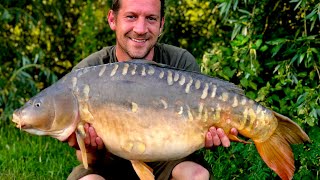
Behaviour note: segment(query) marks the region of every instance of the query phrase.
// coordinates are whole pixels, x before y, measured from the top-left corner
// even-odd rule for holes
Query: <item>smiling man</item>
[[[108,20],[110,27],[116,34],[116,45],[106,47],[101,50],[90,55],[75,66],[75,69],[85,67],[115,62],[119,62],[134,59],[144,59],[161,63],[177,68],[193,71],[200,71],[195,59],[189,52],[184,49],[165,44],[157,43],[158,38],[161,34],[165,22],[164,15],[164,0],[114,0],[111,9],[108,14]],[[130,162],[115,156],[107,152],[101,139],[97,135],[94,129],[89,124],[85,124],[85,130],[88,135],[85,140],[87,146],[90,169],[86,170],[82,165],[77,166],[68,177],[69,180],[78,179],[137,179]],[[147,164],[154,170],[155,178],[163,180],[170,179],[179,179],[183,180],[194,179],[209,179],[209,171],[200,164],[202,163],[192,156],[174,161],[164,162],[153,162]],[[209,147],[222,145],[227,148],[230,144],[230,141],[222,129],[218,129],[211,127],[206,135],[205,146]],[[76,147],[76,142],[74,134],[68,140],[70,146]],[[237,129],[232,129],[231,133],[237,136]],[[81,156],[78,149],[77,154],[78,158],[81,162]]]
[[[112,30],[116,31],[116,56],[119,61],[131,59],[136,58],[152,60],[154,55],[154,47],[162,30],[164,24],[164,20],[161,16],[159,7],[155,6],[152,2],[146,3],[142,1],[129,0],[121,3],[121,8],[110,11],[108,17],[109,24]]]

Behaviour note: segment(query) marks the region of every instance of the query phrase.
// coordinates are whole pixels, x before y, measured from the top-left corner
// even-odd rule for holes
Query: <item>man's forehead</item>
[[[120,7],[119,11],[121,11],[125,13],[142,13],[151,15],[155,15],[160,16],[161,7],[161,3],[160,0],[121,0]]]

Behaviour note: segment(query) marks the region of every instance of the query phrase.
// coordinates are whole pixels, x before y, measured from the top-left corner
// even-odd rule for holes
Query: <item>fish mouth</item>
[[[18,116],[16,112],[13,114],[13,119],[12,120],[16,125],[16,127],[20,129],[20,130],[25,128],[25,124],[23,124],[23,121],[22,123],[20,116],[19,118],[19,114]]]
[[[12,121],[17,125],[15,126],[21,130],[23,130],[32,134],[41,135],[49,135],[55,138],[58,138],[60,134],[62,134],[64,131],[64,129],[60,130],[51,130],[53,131],[47,130],[43,130],[34,128],[30,125],[29,125],[22,121],[20,117],[18,112],[15,112],[13,115],[13,117]]]
[[[12,122],[16,124],[16,128],[20,128],[19,129],[27,132],[31,134],[42,136],[45,135],[49,135],[60,140],[61,139],[60,136],[65,130],[66,129],[56,130],[52,130],[38,129],[29,124],[24,121],[23,122],[23,118],[21,118],[21,112],[19,111],[15,111],[13,114]],[[66,137],[65,139],[67,139]]]

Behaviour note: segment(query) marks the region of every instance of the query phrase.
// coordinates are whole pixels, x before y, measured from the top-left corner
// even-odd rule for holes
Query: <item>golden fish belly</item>
[[[116,106],[109,106],[108,108],[97,110],[93,112],[94,119],[91,123],[96,130],[97,134],[102,138],[108,150],[112,153],[126,159],[135,160],[141,160],[146,162],[151,161],[161,161],[179,159],[188,155],[204,146],[204,137],[207,130],[207,127],[198,126],[187,118],[169,110],[158,110],[151,108],[142,109],[139,107],[135,107],[139,109],[126,109]]]

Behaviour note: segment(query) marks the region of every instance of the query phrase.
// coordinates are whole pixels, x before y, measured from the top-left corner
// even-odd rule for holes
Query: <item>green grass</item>
[[[42,137],[29,134],[16,128],[11,124],[6,123],[0,119],[0,179],[17,179],[21,180],[28,179],[66,179],[73,167],[79,164],[76,159],[75,155],[75,151],[73,148],[69,147],[67,143],[63,143],[50,137]]]

